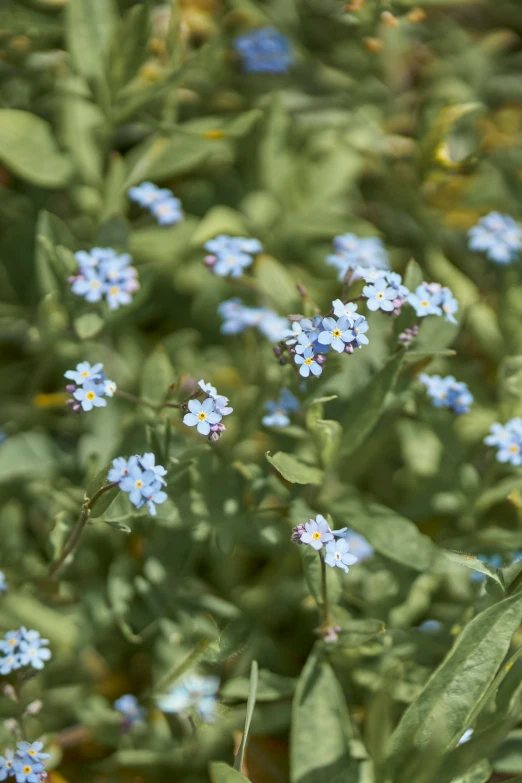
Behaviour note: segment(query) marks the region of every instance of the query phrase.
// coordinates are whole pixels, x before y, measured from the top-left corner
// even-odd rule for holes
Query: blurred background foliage
[[[1,355],[0,564],[10,585],[1,605],[1,629],[32,626],[50,639],[54,659],[28,689],[45,704],[30,730],[53,741],[52,783],[167,780],[191,783],[208,780],[209,762],[231,761],[245,718],[250,663],[257,659],[261,673],[244,774],[255,783],[287,782],[292,757],[292,783],[372,781],[369,754],[379,767],[392,729],[471,619],[492,611],[519,567],[510,563],[522,544],[522,479],[518,470],[499,465],[482,442],[490,424],[522,413],[522,280],[517,266],[500,269],[467,249],[466,231],[493,208],[522,218],[522,6],[515,0],[384,1],[374,0],[180,0],[172,6],[126,0],[2,0],[0,6],[0,351]],[[280,432],[261,427],[264,401],[277,398],[283,385],[298,393],[290,366],[279,366],[266,339],[252,331],[231,338],[221,335],[217,304],[234,296],[285,315],[304,308],[296,286],[300,282],[325,313],[340,290],[333,270],[323,263],[336,233],[382,237],[396,270],[416,278],[448,284],[459,301],[458,326],[427,319],[411,356],[395,354],[397,327],[370,314],[370,345],[353,356],[332,359],[320,380],[310,383],[291,426]],[[480,738],[441,759],[435,736],[378,780],[448,781],[501,781],[522,773],[521,662],[500,669],[512,635],[522,644],[516,604],[499,632],[494,616],[474,631],[475,646],[485,641],[477,664],[503,674],[496,690],[457,715],[454,731],[465,731],[472,719]],[[184,427],[177,412],[155,413],[117,398],[100,410],[76,418],[66,410],[63,373],[82,360],[101,361],[119,387],[155,403],[164,400],[170,383],[186,389],[189,377],[213,382],[235,406],[224,437],[212,447]],[[169,471],[169,499],[155,519],[134,510],[120,497],[88,527],[72,564],[52,586],[44,578],[80,508],[87,480],[116,456],[152,450]],[[331,585],[342,637],[328,648],[316,643],[317,607],[304,578],[310,567],[289,539],[292,526],[318,514],[331,514],[336,526],[348,525],[367,537],[376,554]],[[72,252],[95,245],[131,252],[142,284],[131,305],[110,313],[71,296],[67,278],[75,268]],[[149,698],[158,683],[191,654],[191,663],[222,678],[220,720],[193,735],[155,710]],[[290,38],[295,64],[285,75],[244,74],[231,44],[235,37],[254,27],[272,25]],[[254,287],[209,275],[202,264],[204,242],[220,233],[251,235],[265,248],[253,267]],[[450,373],[468,384],[476,400],[470,413],[458,419],[431,406],[414,376],[429,365],[429,372]],[[127,189],[145,179],[170,188],[183,204],[185,220],[172,228],[159,227],[128,202]],[[125,691],[135,693],[149,708],[148,722],[124,737],[111,702]],[[463,557],[446,558],[442,550],[503,556],[504,571],[486,566],[487,582],[473,582]],[[286,452],[298,459],[299,483],[288,482],[264,457]],[[431,708],[432,731],[472,687],[465,679],[452,699]],[[442,623],[434,635],[416,630],[428,618]],[[213,768],[216,783],[234,783],[223,768]],[[12,702],[2,700],[0,716],[12,718]]]

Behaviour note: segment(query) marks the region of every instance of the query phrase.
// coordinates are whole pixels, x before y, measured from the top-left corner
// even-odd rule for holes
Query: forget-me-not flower
[[[478,224],[469,230],[469,248],[474,251],[484,252],[489,259],[499,264],[508,264],[518,259],[518,254],[522,247],[522,232],[519,226],[512,217],[495,212],[491,213],[479,220]]]
[[[151,205],[150,210],[151,214],[155,217],[160,225],[167,226],[175,225],[183,220],[183,214],[181,208],[181,201],[177,198],[171,195],[171,196],[162,200],[156,201]]]
[[[341,299],[337,299],[332,302],[332,306],[334,314],[338,318],[342,317],[346,317],[350,321],[352,326],[354,321],[358,316],[357,312],[358,308],[357,303],[351,302],[343,303]]]
[[[360,316],[355,319],[354,323],[351,329],[352,337],[352,341],[356,346],[360,348],[364,345],[369,344],[369,340],[366,334],[369,328],[369,324],[364,316]]]
[[[326,519],[321,515],[317,515],[315,520],[309,520],[304,526],[304,531],[301,533],[300,538],[301,543],[309,545],[313,548],[318,551],[322,549],[323,545],[333,540],[334,536]]]
[[[217,703],[217,694],[219,687],[219,678],[208,676],[191,675],[178,685],[174,686],[168,693],[158,698],[157,703],[160,710],[165,713],[184,714],[194,710],[202,717],[204,721],[210,723],[214,721],[216,717],[215,711]]]
[[[38,783],[42,779],[40,775],[44,770],[44,765],[40,762],[34,762],[30,759],[26,758],[22,759],[16,757],[13,767],[16,783]]]
[[[115,701],[113,705],[116,710],[122,714],[126,722],[131,723],[135,723],[143,721],[145,710],[139,703],[138,699],[132,694],[124,694]]]
[[[447,376],[443,378],[437,375],[430,376],[426,374],[420,374],[419,379],[426,388],[428,394],[432,400],[435,407],[445,407],[450,409],[457,414],[469,413],[469,408],[474,399],[467,386],[464,382],[457,382],[453,376]]]
[[[51,657],[51,651],[42,644],[48,640],[40,640],[41,643],[35,644],[37,643],[32,644],[22,639],[19,646],[19,656],[21,666],[29,666],[37,670],[43,669],[45,664]]]
[[[295,364],[300,365],[299,374],[306,379],[311,374],[317,377],[322,373],[323,368],[316,360],[316,355],[314,352],[313,348],[307,348],[302,355],[297,353],[295,354],[294,359]]]
[[[374,549],[364,537],[355,531],[346,527],[341,529],[332,531],[334,536],[337,538],[343,538],[348,542],[350,550],[357,556],[358,561],[362,562],[372,557],[374,553]]]
[[[70,370],[64,373],[64,377],[73,381],[78,385],[82,385],[86,382],[100,379],[102,377],[103,365],[102,363],[97,363],[91,366],[89,362],[85,361],[80,363],[76,366],[76,370]]]
[[[339,353],[343,352],[346,344],[352,341],[353,337],[350,328],[352,324],[346,316],[343,316],[336,321],[334,318],[328,317],[323,319],[322,326],[317,339],[323,345],[330,345],[332,349]]]
[[[394,311],[394,306],[393,301],[397,295],[395,289],[389,285],[385,278],[378,278],[373,285],[364,285],[362,293],[367,299],[368,310],[375,311],[380,309],[387,312]]]
[[[325,563],[332,567],[339,567],[347,573],[349,570],[348,566],[353,565],[359,559],[349,552],[350,547],[348,541],[342,537],[326,543],[325,553]]]
[[[490,434],[486,437],[484,442],[488,445],[497,446],[497,451],[496,460],[502,463],[509,463],[517,467],[522,465],[522,419],[517,417],[508,421],[505,426],[497,422],[490,426]]]
[[[205,436],[209,434],[211,425],[219,423],[223,417],[215,411],[215,402],[210,398],[208,398],[202,403],[198,400],[193,399],[188,401],[189,413],[185,414],[183,421],[188,427],[196,426],[199,433]]]
[[[423,283],[416,288],[414,293],[410,293],[407,299],[408,303],[415,309],[417,316],[423,317],[429,315],[442,315],[442,310],[440,306],[442,299],[441,291],[430,292],[428,284]]]
[[[260,73],[286,73],[293,62],[293,58],[289,39],[272,27],[266,27],[249,32],[236,38],[233,45],[242,62],[243,70],[247,73],[251,72]]]
[[[166,483],[163,477],[167,473],[163,466],[155,464],[154,455],[148,453],[142,456],[136,455],[127,460],[123,458],[118,458],[113,461],[113,466],[108,474],[108,481],[117,482],[120,489],[129,494],[130,501],[139,509],[146,504],[151,515],[156,515],[155,504],[160,504],[166,502],[168,495],[162,491],[162,486]]]
[[[282,428],[288,426],[290,423],[289,413],[299,410],[299,402],[295,396],[287,389],[283,389],[280,394],[279,400],[275,401],[266,401],[264,407],[269,413],[262,418],[263,425],[268,426]]]
[[[88,412],[94,407],[105,407],[108,402],[104,398],[105,391],[104,384],[91,381],[87,381],[83,386],[78,388],[74,391],[73,396],[80,403],[83,410]]]
[[[110,309],[116,309],[122,304],[128,304],[131,300],[130,294],[138,289],[137,270],[131,266],[132,257],[128,254],[117,255],[115,251],[109,248],[94,248],[88,253],[84,251],[79,251],[74,254],[79,267],[78,274],[70,278],[72,292],[83,297],[90,303],[95,303],[105,297]]]
[[[14,769],[15,755],[13,749],[6,749],[3,756],[0,756],[0,781],[2,781],[9,777],[13,777]]]
[[[17,742],[17,755],[21,758],[27,756],[34,761],[43,761],[50,758],[50,754],[41,752],[44,745],[41,741],[30,743],[26,741]]]

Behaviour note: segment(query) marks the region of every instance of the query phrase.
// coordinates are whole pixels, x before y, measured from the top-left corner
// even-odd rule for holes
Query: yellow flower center
[[[354,330],[357,336],[358,335],[360,334],[360,330],[359,328],[355,328]]]
[[[511,445],[509,449],[511,453],[516,453],[519,451],[519,447],[517,445],[513,444],[514,445]]]
[[[84,377],[85,378],[89,376],[89,371],[85,371],[81,373],[81,377]]]
[[[8,641],[9,646],[13,646],[17,644],[17,639],[12,639]]]
[[[139,479],[135,481],[135,486],[137,489],[141,489],[143,486],[143,482]]]
[[[448,304],[444,304],[442,309],[446,312],[449,312],[449,306]]]
[[[304,364],[309,365],[311,365],[313,361],[313,359],[311,358],[307,358],[306,360],[305,358]]]
[[[321,538],[321,533],[318,531],[317,531],[312,534],[312,538],[315,540],[320,540]]]
[[[36,755],[36,751],[32,749],[30,749],[26,752],[32,757],[34,757]]]
[[[86,394],[86,399],[90,401],[94,400],[96,398],[96,394],[92,391],[88,391]]]
[[[341,331],[339,329],[335,329],[333,332],[334,339],[335,338],[339,338],[341,335]]]
[[[205,421],[207,417],[207,415],[205,412],[201,411],[200,411],[198,415],[198,419],[201,421]]]
[[[109,292],[112,295],[116,295],[119,291],[119,287],[117,286],[112,286]]]
[[[425,308],[429,306],[429,302],[426,300],[424,300],[420,302],[421,306]]]
[[[24,775],[29,775],[32,771],[32,767],[28,765],[27,765],[23,767],[23,771],[22,769]]]
[[[100,281],[96,280],[92,280],[90,284],[92,288],[99,288],[101,284]]]
[[[382,300],[384,299],[384,295],[381,291],[381,293],[378,293],[376,296],[377,299]]]

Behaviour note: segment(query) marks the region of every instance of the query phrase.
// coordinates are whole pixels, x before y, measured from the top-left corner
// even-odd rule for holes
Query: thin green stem
[[[327,590],[327,579],[326,564],[321,550],[318,552],[321,564],[321,581],[322,599],[323,621],[325,628],[331,624],[330,618],[328,597]]]
[[[92,498],[86,498],[80,516],[74,525],[68,540],[58,559],[51,565],[47,575],[47,579],[53,579],[71,553],[76,549],[84,529],[88,521],[89,517],[90,511],[98,499],[106,492],[117,486],[117,482],[111,482],[98,490]]]
[[[143,405],[153,410],[158,411],[164,406],[152,403],[151,403],[136,396],[120,390],[117,390],[113,393],[117,396],[121,398],[139,405]]]
[[[15,691],[18,714],[18,721],[21,737],[24,742],[27,738],[24,713],[24,706],[22,696],[22,687],[23,683],[21,673],[18,671],[16,675]]]

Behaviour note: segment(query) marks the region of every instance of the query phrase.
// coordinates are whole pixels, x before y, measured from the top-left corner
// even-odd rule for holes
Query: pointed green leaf
[[[292,455],[282,452],[278,452],[272,457],[268,451],[265,457],[272,466],[288,481],[292,483],[303,484],[321,484],[323,479],[323,472],[318,468],[309,466],[301,462]]]
[[[444,556],[453,562],[466,567],[470,569],[484,574],[495,582],[501,589],[505,593],[505,584],[503,575],[501,570],[494,567],[478,559],[474,556],[446,550],[442,550]]]
[[[141,386],[141,396],[148,401],[157,404],[164,402],[167,397],[169,386],[176,380],[175,372],[167,352],[162,346],[158,346],[150,355],[146,361],[143,370]]]
[[[245,781],[248,783],[248,779],[244,777],[241,773],[223,762],[215,762],[210,765],[210,778],[213,783],[245,783]]]
[[[241,771],[243,766],[244,756],[248,739],[248,735],[256,701],[258,681],[258,666],[257,661],[253,660],[251,665],[250,684],[246,713],[245,724],[240,746],[234,761],[234,769]]]
[[[66,7],[66,32],[68,46],[76,71],[88,79],[98,79],[104,76],[107,63],[108,53],[117,22],[117,13],[113,0],[69,0]]]

